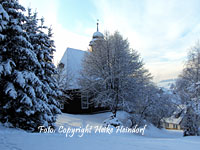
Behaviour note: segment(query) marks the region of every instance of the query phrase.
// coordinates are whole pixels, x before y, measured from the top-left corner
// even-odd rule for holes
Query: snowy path
[[[182,137],[182,132],[171,131],[159,130],[153,127],[145,131],[145,136],[141,136],[133,134],[118,134],[114,133],[109,135],[110,134],[97,134],[93,133],[89,134],[86,134],[81,138],[76,135],[72,137],[65,137],[65,134],[61,134],[57,133],[51,134],[27,133],[21,130],[9,129],[0,126],[0,150],[69,150],[109,150],[113,149],[118,150],[154,150],[199,150],[200,146],[200,137]],[[75,115],[63,114],[58,117],[57,126],[74,127],[78,127],[81,125],[85,126],[88,124],[95,126],[100,125],[103,120],[109,116],[109,113],[102,113],[104,114],[88,115]]]

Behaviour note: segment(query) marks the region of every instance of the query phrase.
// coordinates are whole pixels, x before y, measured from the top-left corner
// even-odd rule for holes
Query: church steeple
[[[94,32],[92,39],[89,44],[90,48],[90,51],[92,51],[92,46],[94,45],[95,41],[104,39],[104,35],[100,32],[99,31],[99,19],[97,19],[97,30],[98,31]]]

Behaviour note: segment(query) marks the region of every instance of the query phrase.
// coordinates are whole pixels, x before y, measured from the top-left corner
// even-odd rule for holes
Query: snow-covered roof
[[[163,120],[167,123],[178,124],[176,125],[180,124],[183,118],[184,117],[180,117],[176,118],[174,116],[172,117],[166,118]]]
[[[90,41],[89,46],[93,46],[94,44],[97,39],[95,38],[94,38]]]
[[[69,89],[78,89],[80,88],[78,84],[78,79],[80,76],[80,72],[82,68],[82,62],[84,55],[87,52],[82,50],[71,48],[67,48],[60,62],[61,63],[65,64],[64,65],[65,70],[68,75],[69,79],[70,78],[69,82],[70,82],[68,90]]]

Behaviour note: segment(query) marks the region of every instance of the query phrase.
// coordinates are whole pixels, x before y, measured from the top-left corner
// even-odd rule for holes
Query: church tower
[[[92,49],[92,48],[95,42],[95,41],[99,40],[103,40],[104,39],[104,35],[100,32],[99,31],[99,26],[98,28],[99,24],[98,21],[100,20],[97,20],[97,31],[93,33],[93,35],[92,39],[89,44],[90,48],[90,52],[94,51]]]

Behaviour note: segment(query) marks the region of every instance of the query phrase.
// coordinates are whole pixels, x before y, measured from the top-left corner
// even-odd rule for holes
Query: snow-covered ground
[[[125,134],[113,132],[112,134],[104,133],[96,133],[94,128],[91,133],[85,134],[81,137],[78,136],[81,134],[76,134],[71,137],[66,137],[66,134],[58,133],[59,127],[63,126],[63,128],[70,128],[72,129],[76,127],[80,128],[81,125],[84,129],[88,124],[93,127],[97,126],[101,126],[103,121],[111,114],[109,113],[100,113],[102,114],[88,115],[79,115],[63,114],[59,116],[56,124],[57,126],[56,133],[28,133],[22,130],[10,129],[4,127],[0,125],[0,150],[68,150],[66,149],[75,150],[105,150],[109,149],[122,150],[120,149],[129,150],[191,150],[198,150],[200,147],[200,137],[182,137],[182,132],[178,131],[174,131],[160,130],[152,126],[148,127],[145,131],[144,136],[140,134],[127,133],[123,133]],[[123,118],[125,114],[121,113],[119,117]]]

